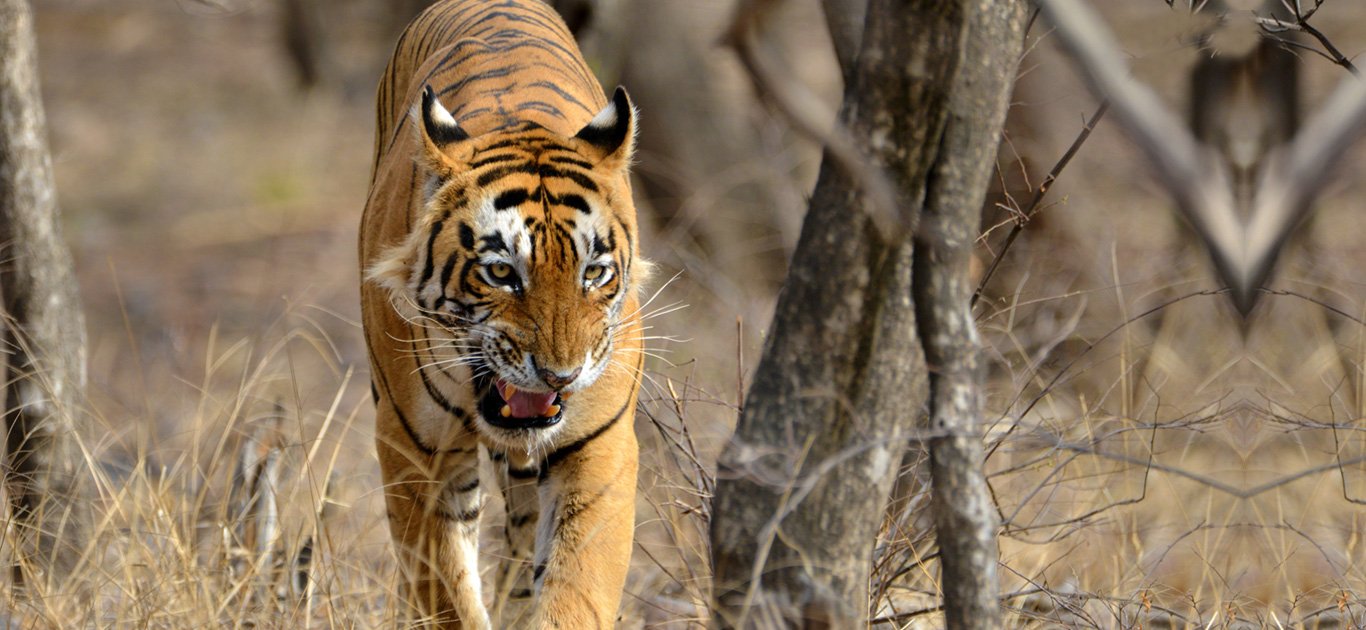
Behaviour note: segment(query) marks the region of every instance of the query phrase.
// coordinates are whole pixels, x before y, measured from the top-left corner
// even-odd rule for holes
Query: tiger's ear
[[[423,146],[423,164],[429,172],[441,179],[450,178],[458,168],[453,160],[451,148],[468,140],[470,136],[461,128],[451,114],[440,102],[429,84],[423,88],[420,110],[421,128],[420,133]]]
[[[573,137],[580,142],[580,151],[593,158],[597,166],[612,170],[628,167],[632,155],[636,130],[636,112],[625,89],[619,86],[614,91],[611,102]]]

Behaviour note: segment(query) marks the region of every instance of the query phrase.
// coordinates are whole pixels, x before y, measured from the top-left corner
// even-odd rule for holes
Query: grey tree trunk
[[[951,627],[999,628],[996,575],[995,515],[981,470],[980,393],[976,334],[969,308],[972,291],[967,265],[1022,45],[1025,5],[1015,0],[872,0],[856,56],[851,54],[847,25],[832,25],[842,63],[853,61],[840,120],[892,180],[905,221],[920,221],[914,245],[878,232],[851,181],[827,154],[775,315],[772,329],[733,438],[720,459],[712,525],[715,622],[720,627],[782,626],[861,627],[867,622],[871,551],[904,446],[929,401],[936,516],[944,561],[945,607]]]
[[[0,292],[3,296],[3,351],[6,359],[4,420],[7,433],[5,479],[11,513],[22,540],[14,573],[17,581],[46,579],[50,586],[66,578],[83,554],[89,532],[89,507],[84,495],[83,468],[75,432],[85,380],[85,327],[68,249],[61,238],[37,74],[32,13],[26,0],[0,0]]]
[[[967,28],[963,48],[967,60],[954,78],[949,105],[950,113],[917,231],[914,273],[916,315],[930,373],[930,471],[945,612],[948,628],[993,628],[1001,626],[997,573],[997,513],[984,478],[982,445],[980,345],[971,310],[974,289],[969,264],[1015,78],[1026,25],[1026,3],[1022,0],[970,0],[967,4]]]

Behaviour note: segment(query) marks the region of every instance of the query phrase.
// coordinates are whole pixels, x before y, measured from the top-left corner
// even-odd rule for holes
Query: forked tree
[[[764,350],[732,441],[720,459],[712,523],[715,623],[722,627],[788,626],[852,628],[865,626],[873,546],[905,445],[918,432],[929,448],[947,620],[951,628],[998,628],[996,518],[981,469],[980,396],[968,264],[1023,41],[1026,3],[1014,0],[871,0],[861,30],[844,19],[831,25],[847,84],[837,130],[826,138],[826,153]],[[746,42],[754,29],[742,23],[775,3],[757,0],[741,4],[734,40],[752,73],[763,74],[766,62]],[[856,0],[827,0],[827,15],[845,16]],[[774,83],[757,80],[762,89],[782,89]]]
[[[84,463],[76,441],[75,427],[86,379],[84,320],[68,251],[61,236],[37,72],[32,12],[26,0],[0,0],[0,295],[3,299],[0,327],[0,352],[4,366],[5,484],[11,519],[20,545],[14,566],[16,584],[44,580],[53,585],[63,582],[82,555],[89,531],[89,505],[82,495]]]

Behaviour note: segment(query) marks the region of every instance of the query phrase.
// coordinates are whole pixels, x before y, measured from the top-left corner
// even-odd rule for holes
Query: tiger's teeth
[[[501,409],[500,413],[502,417],[507,418],[511,416],[512,412],[510,405],[504,405]]]
[[[561,399],[567,399],[572,396],[572,392],[565,391],[561,391],[559,395]]]
[[[561,409],[559,405],[552,405],[547,408],[545,413],[545,417],[552,418],[559,414]]]
[[[505,398],[510,398],[514,396],[517,392],[517,390],[513,384],[510,383],[505,386],[504,394],[503,394]]]

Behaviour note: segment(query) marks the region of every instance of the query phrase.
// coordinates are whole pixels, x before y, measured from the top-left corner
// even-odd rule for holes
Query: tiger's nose
[[[538,374],[543,381],[553,389],[560,390],[572,383],[580,374],[582,368],[580,367],[568,373],[558,373],[546,368],[538,368]]]

